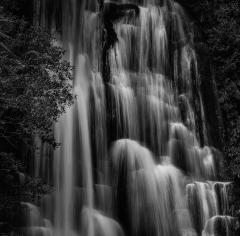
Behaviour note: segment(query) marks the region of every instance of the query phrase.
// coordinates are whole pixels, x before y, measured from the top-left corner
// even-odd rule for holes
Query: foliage
[[[0,222],[5,222],[4,224],[0,223],[0,232],[10,232],[13,217],[16,213],[16,207],[21,201],[34,202],[42,195],[50,191],[50,186],[48,186],[40,179],[33,178],[28,176],[25,164],[20,159],[22,152],[22,145],[24,152],[33,148],[32,141],[33,136],[37,135],[55,145],[52,132],[52,125],[73,101],[72,86],[72,69],[69,63],[63,60],[64,52],[56,43],[51,35],[44,31],[40,28],[32,26],[29,21],[27,22],[18,17],[28,20],[32,17],[29,11],[25,12],[26,8],[23,2],[30,2],[30,0],[3,0],[0,4]],[[5,143],[10,144],[7,149]],[[5,150],[12,153],[4,153]]]
[[[30,25],[30,23],[18,18],[20,16],[27,20],[31,17],[28,12],[23,11],[22,2],[29,2],[29,0],[3,0],[0,5],[0,223],[0,232],[9,233],[17,215],[16,208],[21,201],[36,202],[41,195],[49,192],[51,188],[40,179],[30,177],[27,173],[25,164],[20,159],[22,142],[24,141],[24,150],[33,148],[31,138],[36,135],[55,145],[52,132],[52,125],[73,101],[71,67],[67,61],[63,60],[64,52],[56,43],[51,35],[39,28]],[[8,149],[11,153],[6,153],[2,152],[5,144],[5,140],[11,145]]]
[[[222,1],[217,5],[215,7],[212,17],[212,27],[208,29],[208,41],[209,47],[213,56],[213,63],[216,69],[216,78],[219,94],[219,100],[222,112],[225,130],[225,145],[224,150],[226,157],[227,166],[225,176],[228,179],[240,178],[240,149],[239,145],[240,141],[240,85],[239,77],[240,73],[240,30],[239,26],[240,22],[240,4],[238,0],[231,0],[229,1]]]
[[[4,48],[0,48],[0,106],[0,138],[10,139],[12,138],[17,139],[28,136],[32,136],[37,134],[48,141],[53,141],[52,132],[52,125],[65,110],[66,106],[72,104],[73,98],[71,90],[71,68],[68,62],[62,60],[64,52],[61,48],[53,44],[53,39],[50,35],[39,28],[27,25],[27,23],[21,20],[12,19],[13,24],[5,26],[1,23],[0,31],[11,37],[11,40],[4,40],[9,50],[5,50]]]
[[[233,186],[232,199],[230,204],[233,212],[233,215],[239,218],[240,200],[239,202],[240,186],[240,114],[240,82],[239,78],[240,74],[240,11],[240,4],[239,0],[204,0],[195,6],[195,11],[199,17],[201,26],[205,37],[205,41],[209,48],[212,60],[212,64],[215,70],[215,78],[218,91],[218,95],[224,126],[224,143],[223,150],[225,158],[224,159],[225,164],[221,174],[225,181],[233,181]]]
[[[0,6],[2,6],[3,10],[9,14],[12,15],[17,16],[20,18],[22,18],[28,21],[31,21],[33,16],[33,5],[35,0],[1,0]]]
[[[237,0],[203,0],[194,4],[193,10],[196,14],[203,32],[205,41],[208,46],[212,60],[212,64],[215,70],[215,76],[218,92],[218,96],[223,120],[224,126],[224,145],[223,149],[225,157],[225,166],[223,175],[226,180],[233,180],[240,178],[240,149],[239,145],[240,141],[240,82],[239,78],[240,72],[240,17],[240,2]]]

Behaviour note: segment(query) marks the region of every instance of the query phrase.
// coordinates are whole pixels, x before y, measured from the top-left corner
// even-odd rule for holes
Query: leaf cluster
[[[200,24],[205,37],[205,42],[208,46],[212,60],[212,64],[215,70],[215,76],[218,92],[218,96],[223,120],[224,126],[224,146],[223,148],[225,156],[226,167],[223,174],[226,179],[231,180],[236,178],[240,178],[240,151],[239,147],[240,139],[240,82],[239,78],[240,72],[240,10],[240,2],[237,0],[203,0],[195,5],[195,11],[199,17]]]
[[[64,52],[57,44],[54,40],[52,36],[38,27],[28,26],[25,21],[13,19],[11,25],[6,27],[2,24],[0,28],[0,32],[4,32],[11,40],[7,39],[3,42],[7,45],[7,48],[0,48],[0,138],[7,138],[11,137],[15,139],[28,135],[32,136],[37,134],[47,141],[53,141],[52,132],[52,125],[65,110],[66,106],[70,106],[73,103],[71,66],[67,61],[63,60]]]
[[[213,12],[212,20],[212,26],[208,30],[208,41],[213,57],[213,63],[215,67],[216,78],[219,94],[219,100],[222,112],[225,130],[225,145],[224,149],[226,156],[226,163],[228,167],[226,170],[226,178],[233,179],[236,177],[240,178],[240,150],[239,146],[240,140],[240,82],[239,78],[240,72],[240,30],[239,26],[240,22],[240,3],[236,0],[231,0],[229,1],[221,1],[216,7]]]

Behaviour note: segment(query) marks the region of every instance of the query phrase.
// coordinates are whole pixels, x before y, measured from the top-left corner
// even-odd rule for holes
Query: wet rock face
[[[182,5],[182,6],[188,10],[189,10],[193,9],[196,5],[200,5],[198,4],[203,0],[174,0],[177,2]]]
[[[223,129],[222,116],[218,100],[218,93],[216,84],[215,77],[214,69],[212,65],[212,61],[208,46],[206,42],[206,36],[204,30],[201,26],[200,19],[200,13],[194,8],[194,4],[187,9],[192,20],[192,27],[194,34],[194,43],[198,61],[198,67],[200,78],[200,90],[202,95],[203,105],[205,113],[205,118],[206,126],[208,133],[209,144],[217,148],[222,151],[223,143],[222,135]]]
[[[202,92],[204,108],[206,116],[206,122],[208,133],[208,139],[210,140],[210,144],[219,149],[220,150],[222,150],[222,139],[221,135],[222,125],[222,121],[220,109],[218,101],[217,91],[215,79],[208,52],[205,48],[203,43],[201,45],[197,50],[200,62],[199,65],[201,77],[201,92]]]
[[[139,15],[139,7],[133,4],[118,4],[110,2],[104,4],[102,9],[103,21],[107,36],[107,39],[105,43],[105,50],[107,50],[117,42],[117,37],[116,33],[113,28],[113,23],[117,21],[121,20],[121,18],[126,17],[126,16],[130,18]]]
[[[113,26],[114,23],[120,20],[124,17],[128,17],[130,18],[135,17],[139,15],[139,8],[137,5],[131,4],[119,4],[112,2],[108,2],[104,4],[101,1],[100,5],[100,9],[102,17],[103,25],[103,29],[102,33],[103,37],[103,42],[102,67],[102,71],[104,80],[106,83],[109,82],[110,78],[109,79],[110,73],[109,62],[108,53],[109,49],[114,46],[114,45],[118,40],[118,38]]]
[[[191,22],[191,26],[194,32],[193,37],[196,52],[198,60],[198,68],[200,76],[200,86],[205,114],[207,133],[209,144],[221,150],[222,150],[222,131],[223,127],[221,113],[218,100],[214,71],[209,53],[208,44],[207,46],[205,37],[204,30],[200,25],[200,14],[197,9],[199,8],[199,4],[201,4],[201,0],[176,0],[186,11],[189,18]]]
[[[137,5],[133,4],[118,4],[110,2],[104,4],[103,11],[104,19],[108,21],[114,22],[114,21],[118,20],[127,15],[131,16],[131,14],[134,14],[139,15],[139,8]]]

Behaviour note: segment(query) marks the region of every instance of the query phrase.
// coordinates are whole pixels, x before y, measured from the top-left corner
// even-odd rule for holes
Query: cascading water
[[[225,216],[229,213],[227,194],[230,183],[217,182],[219,158],[214,150],[209,147],[204,110],[200,89],[200,76],[198,72],[197,56],[194,49],[193,36],[189,21],[180,5],[171,0],[156,1],[158,0],[104,1],[51,0],[42,2],[38,8],[41,14],[40,23],[54,30],[62,31],[59,42],[66,48],[69,61],[74,65],[74,80],[73,85],[76,96],[75,105],[66,112],[55,126],[56,141],[62,144],[55,150],[53,159],[46,154],[52,152],[46,145],[42,145],[42,154],[36,153],[35,176],[40,176],[53,185],[54,192],[42,198],[40,210],[28,203],[22,203],[28,209],[25,213],[30,220],[26,231],[26,235],[81,236],[191,236],[230,235],[231,217]]]

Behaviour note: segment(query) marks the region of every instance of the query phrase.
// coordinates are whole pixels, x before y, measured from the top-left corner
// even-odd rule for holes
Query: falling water
[[[59,34],[59,42],[67,51],[66,57],[74,67],[74,77],[73,86],[76,98],[74,106],[70,107],[55,126],[55,138],[61,145],[54,152],[53,157],[51,148],[36,137],[36,144],[41,151],[36,151],[34,169],[35,177],[40,177],[53,187],[53,192],[43,197],[39,209],[28,203],[22,203],[27,220],[26,231],[27,235],[80,236],[192,236],[229,235],[232,219],[229,215],[228,192],[231,184],[216,181],[220,159],[215,150],[209,146],[208,133],[205,122],[204,106],[200,89],[201,78],[198,69],[197,55],[194,49],[194,37],[190,22],[181,6],[172,0],[150,0],[108,1],[46,0],[37,5],[40,17],[39,22],[45,27]]]

